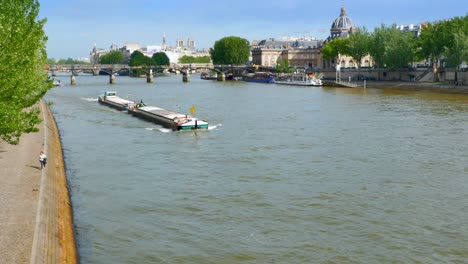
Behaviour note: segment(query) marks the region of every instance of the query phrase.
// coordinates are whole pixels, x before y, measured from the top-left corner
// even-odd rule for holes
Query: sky
[[[321,1],[311,0],[284,0],[280,1],[250,0],[221,1],[205,0],[192,1],[184,0],[173,1],[147,0],[40,0],[40,18],[46,18],[47,22],[44,29],[48,37],[47,50],[48,58],[80,58],[87,57],[95,44],[99,48],[109,49],[112,44],[116,44],[120,47],[126,43],[137,42],[143,46],[152,45],[161,45],[164,32],[168,46],[174,46],[179,37],[186,41],[189,37],[195,40],[196,47],[199,49],[212,47],[217,40],[227,36],[238,36],[251,41],[286,36],[325,38],[329,35],[331,24],[339,16],[341,7],[345,6],[348,15],[357,27],[365,27],[370,31],[382,24],[390,25],[394,23],[400,25],[418,24],[422,22],[432,22],[457,16],[464,16],[468,14],[468,0],[325,0]]]

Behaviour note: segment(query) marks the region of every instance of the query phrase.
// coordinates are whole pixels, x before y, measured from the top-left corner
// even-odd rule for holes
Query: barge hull
[[[155,123],[164,127],[169,128],[173,130],[178,130],[177,125],[174,121],[166,118],[149,113],[142,111],[138,110],[134,110],[128,112],[132,114],[132,115],[151,122]]]

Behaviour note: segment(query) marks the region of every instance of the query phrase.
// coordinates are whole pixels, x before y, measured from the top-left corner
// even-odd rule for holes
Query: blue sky
[[[465,16],[468,12],[468,0],[424,0],[329,0],[325,1],[303,0],[292,0],[274,1],[256,0],[216,1],[202,0],[196,1],[118,0],[40,0],[41,18],[47,18],[45,30],[48,36],[47,51],[50,58],[70,58],[88,57],[93,45],[108,49],[112,43],[121,46],[127,42],[137,42],[143,45],[160,45],[165,32],[168,45],[175,46],[176,39],[192,37],[196,42],[197,48],[211,48],[215,41],[226,36],[239,36],[251,41],[273,37],[278,38],[282,35],[315,37],[322,40],[327,37],[333,20],[339,16],[340,9],[344,4],[348,15],[357,26],[365,26],[371,31],[382,23],[389,25],[395,23],[400,25],[417,24],[421,22],[431,22],[456,16]]]

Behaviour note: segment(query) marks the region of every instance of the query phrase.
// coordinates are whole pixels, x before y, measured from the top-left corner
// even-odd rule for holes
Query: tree
[[[24,0],[22,1],[2,1],[0,8],[0,90],[0,138],[10,144],[18,144],[21,134],[35,132],[39,130],[36,126],[42,121],[39,117],[40,110],[34,106],[46,93],[52,86],[52,82],[48,81],[47,73],[43,70],[47,57],[45,49],[47,38],[43,29],[46,19],[38,19],[40,5],[37,0]]]
[[[373,32],[373,33],[370,34],[369,47],[369,52],[371,56],[373,59],[375,65],[378,69],[378,80],[380,80],[380,72],[382,67],[384,67],[385,42],[386,37],[388,30],[391,30],[386,25],[382,24],[379,28],[375,28]]]
[[[275,70],[278,73],[290,73],[292,71],[289,66],[289,60],[287,59],[278,59],[277,64]]]
[[[211,61],[211,57],[209,56],[205,56],[197,57],[184,55],[180,59],[179,57],[179,62],[182,63],[210,63]]]
[[[419,57],[425,59],[430,59],[432,63],[435,63],[437,67],[444,51],[447,41],[444,30],[444,27],[442,23],[428,23],[421,31],[420,39],[418,40],[418,44],[420,48],[419,53]]]
[[[123,64],[124,60],[124,54],[120,51],[113,50],[115,51],[110,51],[110,52],[106,54],[101,56],[99,59],[99,63],[104,64]]]
[[[132,66],[143,66],[150,65],[151,63],[151,58],[147,57],[141,52],[137,50],[131,54],[129,65]]]
[[[234,64],[236,65],[245,63],[249,61],[250,47],[248,40],[239,37],[231,36],[220,39],[214,43],[214,48],[210,49],[210,54],[212,58],[214,64]]]
[[[387,32],[385,40],[385,50],[383,59],[385,64],[388,68],[393,69],[407,68],[412,61],[413,63],[415,56],[415,37],[412,33],[400,31],[394,24],[393,27],[389,30]]]
[[[455,76],[455,80],[458,84],[458,71],[460,71],[460,67],[462,62],[464,61],[468,61],[468,35],[463,32],[458,32],[460,33],[456,33],[455,32],[453,41],[446,51],[446,55],[450,64],[455,66],[456,67]]]
[[[322,55],[324,59],[329,60],[335,60],[337,65],[341,64],[340,63],[340,56],[343,55],[348,55],[349,53],[349,39],[340,38],[336,38],[326,44],[322,49]]]
[[[170,60],[168,56],[167,56],[165,52],[158,52],[153,54],[151,59],[152,63],[152,65],[157,65],[162,66],[162,65],[166,66],[170,64]]]
[[[369,54],[370,39],[370,35],[365,27],[361,28],[359,28],[350,35],[348,42],[348,46],[347,51],[351,57],[355,60],[358,66],[358,69],[360,69],[361,65],[362,58],[368,54]]]

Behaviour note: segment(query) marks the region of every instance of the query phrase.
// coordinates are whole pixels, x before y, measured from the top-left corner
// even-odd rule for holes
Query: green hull
[[[198,125],[196,129],[195,126],[182,126],[181,125],[180,130],[188,130],[203,129],[208,129],[208,124],[204,125]]]

